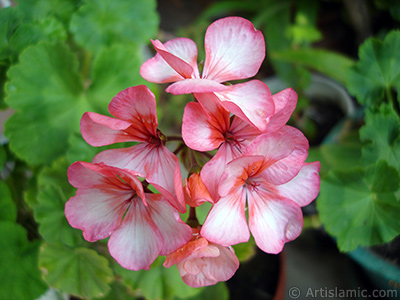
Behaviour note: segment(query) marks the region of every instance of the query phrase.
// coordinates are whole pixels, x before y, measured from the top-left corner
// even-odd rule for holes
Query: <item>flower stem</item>
[[[186,223],[193,228],[196,228],[200,226],[200,224],[197,218],[196,211],[195,207],[190,207],[189,216]]]

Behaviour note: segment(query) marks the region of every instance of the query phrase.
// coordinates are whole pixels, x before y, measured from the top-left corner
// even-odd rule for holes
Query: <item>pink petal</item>
[[[160,50],[155,56],[147,61],[141,66],[140,73],[143,78],[151,82],[160,83],[168,83],[182,80],[187,74],[189,79],[192,72],[194,77],[199,77],[197,65],[197,48],[195,44],[192,40],[185,38],[178,38],[166,42],[164,45],[158,41],[152,41],[155,48]],[[171,65],[167,63],[161,54],[164,53],[166,58],[170,58],[169,62]],[[184,69],[179,73],[172,67]],[[165,53],[169,53],[168,57]],[[175,58],[171,57],[175,55]]]
[[[265,130],[268,124],[269,117],[273,114],[275,109],[273,99],[269,89],[262,81],[256,80],[252,80],[247,82],[233,85],[228,90],[216,93],[216,95],[222,103],[225,109],[252,125],[261,131]]]
[[[308,141],[300,131],[290,126],[284,126],[279,131],[263,134],[256,138],[246,149],[244,154],[249,155],[264,155],[270,166],[264,170],[263,177],[269,182],[276,184],[276,185],[286,183],[296,176],[300,170],[308,154]]]
[[[193,207],[197,207],[206,202],[214,203],[214,201],[205,185],[201,179],[200,175],[196,173],[194,173],[190,175],[189,180],[185,179],[185,183],[186,183],[185,187],[186,195],[187,195],[186,202],[189,206]]]
[[[248,193],[249,223],[250,230],[258,247],[265,252],[275,254],[279,253],[286,242],[293,240],[299,236],[301,232],[303,224],[302,212],[299,206],[295,203],[287,199],[278,197],[279,196],[268,190],[257,189],[257,190]]]
[[[65,206],[65,212],[67,219],[72,227],[82,229],[85,240],[94,241],[108,237],[120,223],[127,208],[127,201],[134,197],[139,201],[145,204],[145,198],[142,185],[135,175],[128,171],[104,165],[96,165],[85,162],[76,162],[70,166],[68,173],[69,180],[72,185],[78,188],[76,195],[68,200]]]
[[[205,259],[210,262],[205,265],[202,270],[206,277],[212,279],[216,280],[217,282],[221,281],[225,281],[231,278],[239,267],[239,261],[234,252],[232,248],[225,247],[217,244],[211,243],[209,247],[214,246],[219,250],[220,254],[218,257],[212,257]]]
[[[195,237],[182,247],[178,249],[174,252],[168,255],[167,255],[166,259],[164,263],[164,267],[168,268],[175,264],[177,264],[193,256],[193,254],[198,252],[198,250],[202,249],[208,246],[208,242],[205,238],[199,237],[198,236],[198,232]],[[193,231],[198,230],[193,228],[192,227]]]
[[[92,242],[108,237],[119,225],[127,208],[127,202],[135,193],[131,190],[122,191],[117,189],[113,190],[89,189],[78,189],[75,196],[70,198],[65,205],[65,214],[68,221],[71,226],[82,230],[84,238],[89,241]]]
[[[136,271],[142,269],[149,270],[150,266],[158,256],[163,247],[163,239],[161,234],[152,220],[148,208],[141,203],[134,201],[129,208],[120,226],[111,236],[108,242],[108,246],[111,256],[123,267],[127,269]]]
[[[68,169],[68,179],[70,184],[76,188],[94,188],[103,186],[110,182],[106,176],[93,168],[90,163],[86,162],[78,161],[71,165]],[[110,187],[114,186],[113,182]],[[102,169],[99,166],[98,169]]]
[[[199,103],[190,102],[186,106],[184,110],[182,125],[182,137],[186,145],[192,149],[199,151],[209,151],[218,148],[221,143],[225,141],[223,134],[220,129],[213,126],[210,119],[207,114]]]
[[[265,57],[265,45],[264,38],[261,32],[256,30],[251,22],[245,19],[238,17],[227,17],[216,21],[208,27],[205,37],[205,46],[206,56],[203,74],[203,78],[205,78],[219,82],[224,82],[228,81],[248,78],[254,76],[258,71]]]
[[[157,146],[150,144],[143,143],[127,148],[105,150],[94,157],[93,162],[103,162],[108,165],[115,166],[121,168],[129,169],[143,174],[147,181],[155,186],[173,206],[181,212],[185,212],[186,208],[183,191],[182,181],[178,158],[163,145]]]
[[[282,184],[287,182],[296,176],[302,167],[308,155],[309,144],[307,139],[301,131],[293,127],[285,125],[278,132],[286,137],[291,139],[295,146],[292,152],[287,156],[278,161],[269,168],[264,172],[264,177],[270,182],[277,184]]]
[[[218,191],[218,185],[222,175],[225,170],[227,163],[242,154],[239,149],[227,143],[223,143],[216,153],[213,158],[204,165],[200,173],[202,181],[203,181],[215,203],[217,202],[220,197]]]
[[[205,221],[201,230],[201,235],[211,242],[226,246],[232,245],[248,241],[250,235],[249,233],[245,215],[245,210],[246,196],[244,188],[240,188],[234,193],[228,195],[220,199],[212,208]]]
[[[239,262],[232,248],[228,248],[214,243],[211,243],[206,246],[194,252],[192,256],[187,258],[182,262],[177,264],[178,269],[183,280],[186,284],[192,287],[199,287],[213,285],[221,281],[225,281],[231,278],[239,267]]]
[[[191,274],[186,271],[187,266],[183,263],[177,265],[178,269],[183,280],[187,285],[195,288],[196,287],[208,286],[216,284],[217,282],[219,282],[214,279],[210,279],[208,278],[201,272],[195,274]]]
[[[253,126],[249,125],[250,124],[237,117],[234,117],[229,130],[232,135],[243,145],[243,148],[247,147],[250,143],[252,141],[258,136],[263,133],[262,132]]]
[[[153,45],[158,53],[174,70],[184,78],[191,78],[192,76],[196,76],[194,73],[197,68],[196,60],[197,58],[197,49],[195,44],[189,39],[184,39],[180,38],[182,39],[177,39],[169,44],[175,46],[173,50],[177,50],[181,55],[189,56],[192,60],[191,62],[194,64],[195,68],[194,69],[191,65],[180,58],[176,54],[169,52],[171,51],[158,40],[152,41]],[[196,51],[194,57],[190,57],[192,53],[189,52]]]
[[[293,152],[295,145],[293,141],[291,136],[285,135],[281,132],[272,132],[268,133],[265,133],[255,138],[253,142],[245,149],[243,155],[252,156],[262,156],[265,158],[265,162],[270,166],[274,164],[278,161],[289,156]]]
[[[204,93],[219,92],[224,91],[229,89],[229,87],[212,80],[206,79],[184,79],[171,84],[165,91],[174,95],[186,94],[197,93]]]
[[[165,200],[158,194],[146,194],[146,198],[149,208],[149,213],[153,221],[160,232],[163,238],[163,247],[159,255],[166,255],[171,253],[180,247],[186,244],[190,239],[192,235],[192,229],[186,224],[182,222],[177,211]]]
[[[276,187],[280,195],[293,201],[300,206],[304,206],[309,204],[313,200],[316,198],[319,192],[320,184],[320,178],[318,174],[320,167],[320,162],[314,162],[312,163],[305,163],[298,174],[290,181],[284,184],[280,185]]]
[[[157,117],[156,101],[154,95],[147,86],[140,85],[138,86],[130,87],[118,93],[112,100],[109,105],[109,112],[117,118],[130,122],[134,128],[131,128],[131,130],[148,133],[144,136],[157,136],[156,132],[158,124]],[[131,134],[135,133],[129,132]]]
[[[233,160],[227,164],[224,172],[219,182],[219,196],[224,197],[238,189],[242,187],[247,185],[247,180],[252,177],[262,172],[266,166],[265,162],[265,158],[262,156],[242,156]]]
[[[71,165],[68,170],[68,177],[70,184],[77,188],[94,188],[106,190],[120,189],[124,191],[128,188],[133,190],[144,200],[144,194],[142,185],[136,176],[143,176],[142,174],[109,166],[101,163],[99,164],[92,164],[87,162],[79,161]]]
[[[275,106],[275,111],[274,115],[270,119],[266,131],[277,131],[287,123],[296,107],[297,103],[297,94],[292,88],[288,88],[272,96]]]
[[[134,141],[143,141],[147,136],[142,135],[134,136],[126,134],[125,132],[132,124],[128,122],[91,112],[86,112],[82,117],[80,125],[82,135],[86,142],[92,146],[100,146],[109,145],[114,143]]]

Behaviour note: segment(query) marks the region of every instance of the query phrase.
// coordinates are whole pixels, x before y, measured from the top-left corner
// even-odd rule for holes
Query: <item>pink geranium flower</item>
[[[297,95],[292,88],[286,89],[272,96],[267,86],[268,95],[264,98],[269,100],[265,102],[265,105],[272,114],[268,120],[267,126],[264,132],[261,131],[235,116],[231,118],[230,113],[220,104],[215,95],[211,93],[199,94],[199,99],[202,103],[188,103],[185,108],[183,117],[182,128],[182,136],[187,146],[198,151],[210,151],[218,148],[216,155],[202,168],[201,177],[215,202],[219,200],[218,187],[218,183],[227,163],[233,159],[241,156],[248,145],[259,135],[265,132],[271,132],[276,131],[283,127],[289,119],[295,108],[297,103]]]
[[[303,222],[301,207],[309,204],[318,194],[320,182],[318,173],[320,168],[320,162],[304,163],[308,153],[308,142],[302,133],[296,129],[285,125],[279,131],[260,135],[247,148],[243,155],[227,164],[226,169],[219,183],[219,190],[220,200],[212,208],[201,230],[201,235],[210,241],[223,245],[231,245],[248,241],[251,232],[259,248],[268,253],[278,253],[282,250],[284,243],[294,239],[301,233]],[[248,227],[245,214],[247,198],[249,227]]]
[[[213,285],[221,281],[225,281],[231,278],[239,267],[239,261],[231,247],[225,247],[208,241],[199,234],[199,229],[192,228],[193,232],[191,240],[186,244],[171,254],[167,256],[164,266],[169,267],[176,264],[182,278],[185,283],[192,287],[199,287]]]
[[[121,169],[101,164],[93,164],[85,162],[74,162],[67,171],[70,184],[77,188],[76,195],[68,200],[65,206],[65,215],[71,226],[82,230],[85,239],[92,242],[109,237],[108,246],[110,253],[122,267],[133,270],[149,269],[152,262],[160,255],[167,255],[184,245],[191,237],[191,228],[180,220],[178,212],[168,203],[161,194],[144,193],[142,184],[137,177],[142,175],[125,169]]]
[[[193,93],[197,99],[199,93],[214,93],[227,110],[249,121],[260,130],[264,130],[270,113],[265,101],[269,100],[265,98],[269,91],[260,81],[256,80],[231,86],[224,84],[225,82],[250,78],[257,73],[265,56],[265,44],[263,34],[254,28],[253,24],[248,20],[238,17],[227,17],[216,21],[209,26],[205,35],[205,62],[201,75],[197,65],[197,47],[192,40],[185,38],[172,39],[164,44],[157,40],[152,42],[157,52],[154,58],[150,59],[143,64],[140,71],[142,77],[151,82],[160,83],[173,83],[165,91],[175,94],[188,94]]]
[[[105,116],[92,112],[86,112],[81,119],[81,130],[83,138],[92,146],[102,146],[120,142],[139,142],[139,144],[127,148],[106,150],[100,153],[93,159],[94,163],[102,162],[116,167],[130,169],[140,173],[163,194],[170,203],[181,212],[186,212],[186,207],[184,201],[181,173],[178,159],[165,145],[160,132],[157,128],[158,124],[156,106],[156,101],[154,95],[146,86],[141,85],[126,89],[116,95],[112,100],[109,106],[109,111],[115,118]]]

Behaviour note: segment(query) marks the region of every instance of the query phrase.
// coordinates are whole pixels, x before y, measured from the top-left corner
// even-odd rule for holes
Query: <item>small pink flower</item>
[[[209,26],[205,35],[205,48],[206,56],[203,70],[200,74],[197,64],[197,46],[192,40],[185,38],[172,39],[164,44],[157,40],[152,42],[156,50],[157,54],[142,65],[140,72],[143,78],[151,82],[160,83],[173,83],[165,90],[175,95],[193,93],[199,101],[201,93],[213,93],[221,102],[227,110],[246,120],[250,121],[254,126],[261,130],[266,128],[267,118],[271,115],[268,104],[269,90],[261,81],[255,80],[230,86],[222,84],[226,82],[250,78],[257,73],[265,57],[265,42],[262,33],[254,28],[253,24],[248,20],[238,17],[227,17],[216,21]]]
[[[181,212],[186,212],[179,160],[164,144],[160,132],[157,128],[158,124],[156,106],[156,101],[154,95],[146,86],[141,85],[126,89],[116,95],[112,100],[109,106],[109,111],[115,118],[105,116],[92,112],[88,112],[83,115],[81,122],[81,130],[83,138],[92,146],[102,146],[115,143],[132,141],[141,143],[127,148],[106,150],[100,153],[93,159],[93,163],[103,162],[108,165],[133,170],[140,173],[164,195],[171,204]]]
[[[101,164],[93,164],[85,162],[75,162],[68,170],[69,181],[77,190],[76,195],[68,200],[65,206],[65,215],[71,226],[82,230],[85,239],[92,242],[109,237],[108,246],[110,253],[122,267],[133,270],[149,269],[152,262],[160,255],[167,255],[184,245],[191,238],[191,228],[180,220],[178,212],[159,194],[145,193],[142,184],[137,177],[142,175],[125,169],[121,169]]]
[[[300,207],[309,204],[318,194],[320,182],[318,174],[320,167],[320,162],[304,163],[308,153],[308,142],[302,133],[296,129],[285,125],[279,131],[260,135],[246,149],[242,156],[228,163],[219,183],[219,190],[220,200],[212,208],[201,230],[201,235],[210,241],[223,245],[231,245],[248,241],[251,232],[259,248],[268,253],[279,253],[285,243],[294,239],[300,234],[303,223],[302,213]],[[245,214],[247,198],[249,225],[248,227]]]
[[[193,232],[191,240],[186,244],[168,256],[163,265],[168,268],[175,264],[176,264],[182,278],[185,283],[192,287],[199,287],[213,285],[221,281],[225,281],[231,278],[239,267],[239,261],[231,247],[225,247],[208,241],[199,234],[199,229],[192,228]]]

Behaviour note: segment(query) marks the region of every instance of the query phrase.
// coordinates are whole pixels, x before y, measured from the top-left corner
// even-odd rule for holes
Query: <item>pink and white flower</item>
[[[255,80],[230,86],[222,83],[237,80],[246,79],[256,75],[265,57],[265,42],[262,33],[254,28],[253,24],[248,20],[238,17],[227,17],[216,21],[209,26],[205,35],[205,50],[206,56],[203,70],[200,75],[197,63],[197,46],[192,40],[185,38],[172,39],[164,44],[157,40],[152,42],[156,50],[157,54],[142,65],[140,72],[143,78],[151,82],[160,83],[173,83],[165,90],[175,95],[193,93],[197,99],[201,93],[213,93],[221,102],[224,107],[241,118],[248,120],[256,127],[261,130],[265,129],[270,112],[266,103],[269,90],[261,81]]]
[[[167,256],[164,266],[168,268],[175,264],[176,264],[182,278],[185,283],[192,287],[199,287],[213,285],[221,281],[225,281],[231,278],[235,273],[239,266],[239,261],[231,247],[225,247],[208,241],[199,234],[199,229],[192,228],[193,232],[191,240],[186,244],[171,254]]]
[[[285,243],[294,239],[301,233],[303,222],[301,207],[310,203],[318,194],[320,182],[318,173],[320,168],[320,162],[304,163],[308,153],[308,142],[302,133],[296,129],[285,125],[279,131],[260,135],[246,149],[242,156],[228,163],[219,183],[219,190],[220,200],[212,208],[201,230],[201,235],[210,241],[223,245],[231,245],[248,241],[251,232],[259,248],[268,253],[279,253]],[[247,198],[249,227],[247,224],[245,212],[246,208],[246,200]]]
[[[182,126],[182,136],[185,143],[188,147],[197,151],[210,151],[218,148],[216,155],[202,167],[201,178],[210,193],[212,199],[217,202],[219,198],[217,185],[227,163],[233,159],[241,155],[248,144],[257,136],[262,133],[260,131],[237,117],[234,116],[231,124],[230,112],[226,110],[215,98],[211,93],[201,94],[202,104],[192,102],[187,104],[184,111]]]
[[[100,153],[93,159],[93,163],[103,162],[108,165],[133,170],[142,174],[148,182],[155,186],[173,206],[181,212],[186,212],[179,160],[165,145],[160,132],[157,128],[158,124],[155,97],[148,87],[141,85],[123,90],[114,97],[110,103],[109,108],[110,113],[117,118],[110,117],[91,112],[86,112],[81,119],[81,132],[84,139],[92,146],[102,146],[122,142],[139,142],[139,144],[127,148],[106,150]]]
[[[110,253],[122,267],[133,270],[149,269],[152,262],[160,255],[167,255],[184,245],[191,237],[191,228],[181,221],[178,213],[161,194],[145,193],[142,184],[137,177],[142,175],[125,169],[121,169],[103,164],[93,164],[79,161],[71,165],[68,171],[68,177],[71,184],[77,188],[76,195],[70,198],[65,205],[65,215],[71,226],[82,230],[85,239],[92,242],[109,237],[108,246]]]
[[[239,118],[230,116],[230,112],[223,107],[213,93],[198,94],[198,99],[201,104],[192,102],[187,104],[184,111],[182,126],[182,136],[187,146],[198,151],[210,151],[218,148],[218,150],[214,157],[204,165],[200,174],[203,181],[215,202],[219,200],[218,187],[218,183],[227,163],[236,158],[242,155],[248,145],[258,136],[266,132],[273,132],[282,128],[289,119],[296,106],[297,100],[297,95],[293,89],[288,88],[272,96],[267,87],[269,95],[266,99],[265,106],[273,113],[269,118],[265,131],[261,131],[248,124],[252,124]]]

